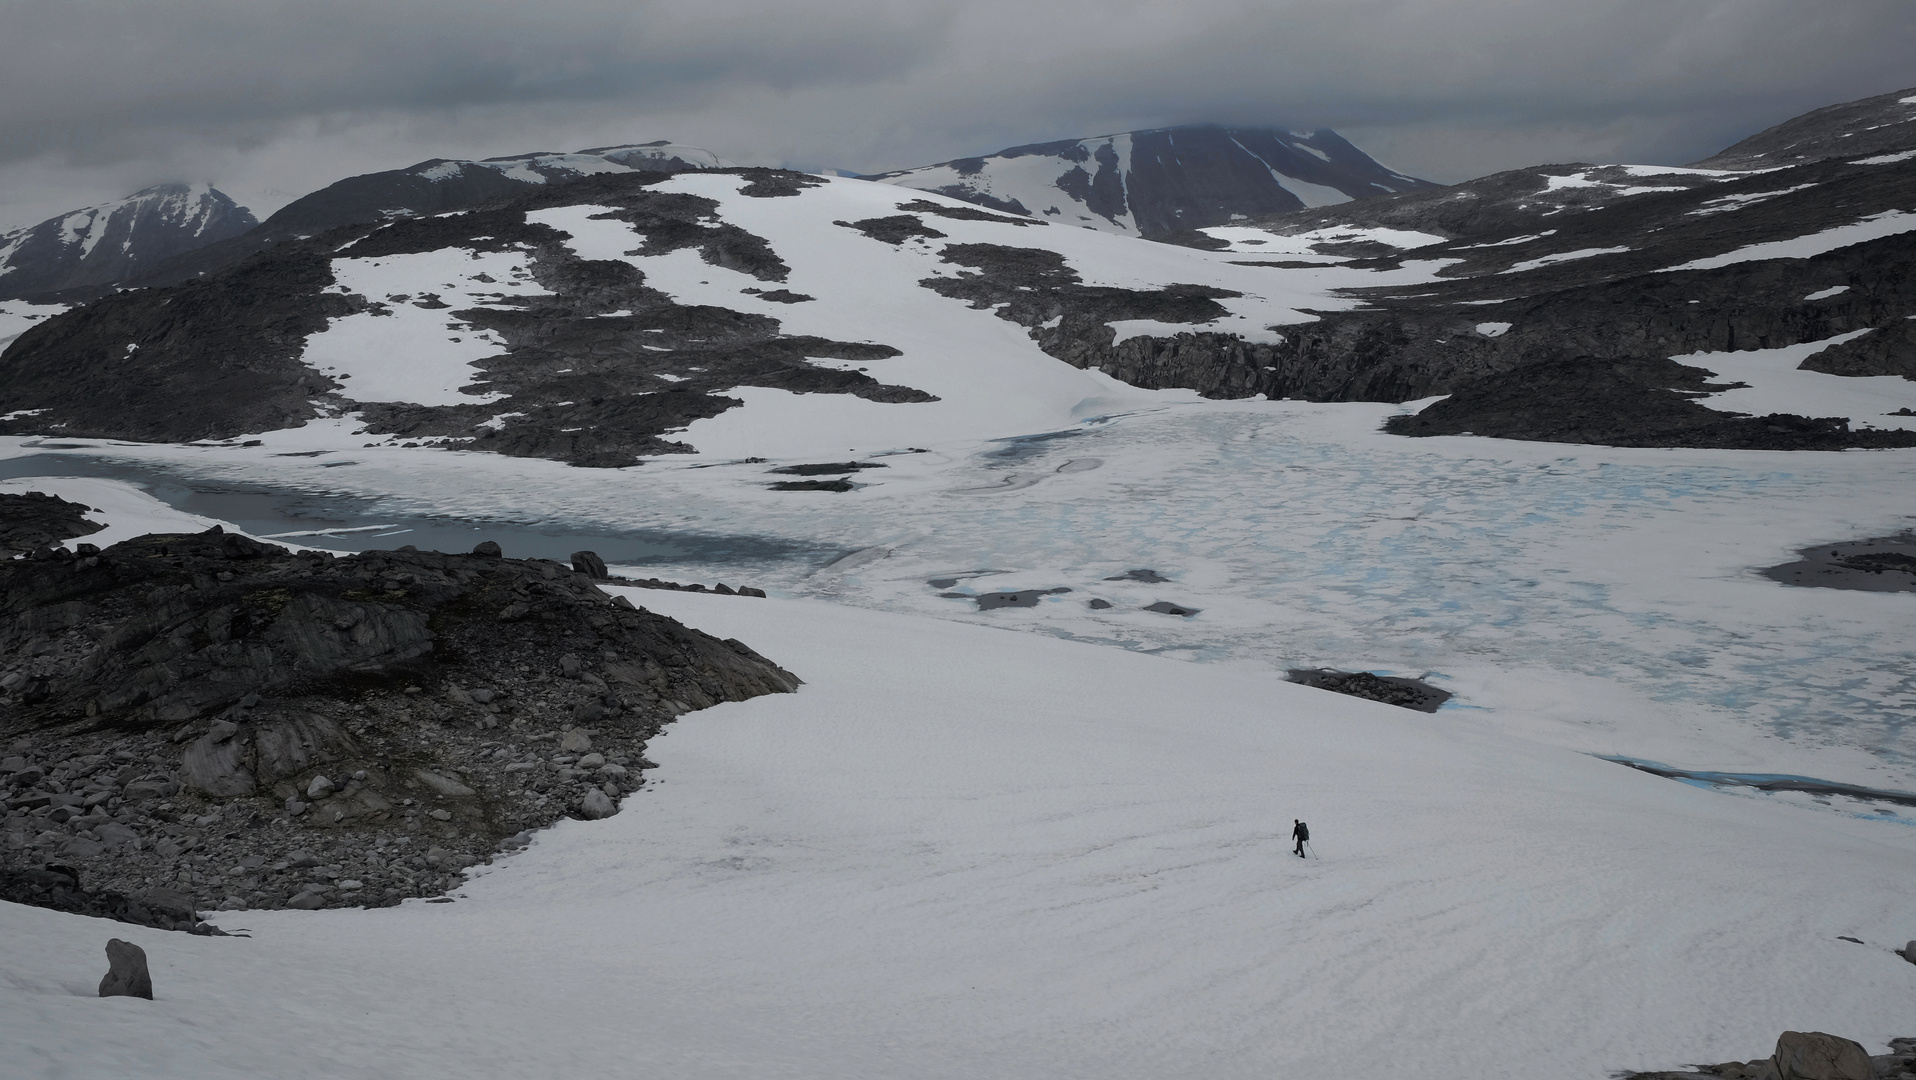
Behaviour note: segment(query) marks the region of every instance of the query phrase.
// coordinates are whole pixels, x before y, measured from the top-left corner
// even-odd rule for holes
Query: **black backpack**
[[[1297,825],[1295,831],[1296,837],[1301,841],[1309,842],[1310,837],[1308,825],[1300,821]]]

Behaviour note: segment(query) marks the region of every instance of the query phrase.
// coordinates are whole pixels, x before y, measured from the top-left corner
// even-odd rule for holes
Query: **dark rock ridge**
[[[1905,533],[1894,536],[1853,541],[1801,549],[1801,559],[1765,569],[1763,575],[1784,584],[1869,591],[1916,592],[1916,535]]]
[[[737,641],[720,641],[605,594],[586,576],[559,562],[398,550],[343,557],[285,550],[214,530],[200,535],[150,535],[96,552],[84,544],[69,556],[0,563],[0,747],[0,864],[16,872],[51,863],[68,869],[87,893],[143,898],[172,891],[196,907],[381,905],[449,889],[460,871],[564,816],[602,816],[642,785],[646,741],[679,714],[717,703],[794,690],[799,680]]]
[[[1148,319],[1172,323],[1205,323],[1230,314],[1217,300],[1241,295],[1227,290],[1192,284],[1174,284],[1155,291],[1084,285],[1062,255],[1045,249],[978,243],[945,245],[940,259],[967,268],[957,276],[924,278],[919,285],[942,295],[967,301],[976,309],[993,309],[999,317],[1025,327],[1034,341],[1048,354],[1079,367],[1095,367],[1147,388],[1188,386],[1224,358],[1233,358],[1244,371],[1254,371],[1273,357],[1273,346],[1249,345],[1236,335],[1194,331],[1171,340],[1136,337],[1114,346],[1116,333],[1108,323],[1117,320]],[[1159,359],[1148,368],[1126,363],[1126,357],[1143,354]],[[1180,362],[1173,354],[1188,354],[1189,364]],[[1242,396],[1225,391],[1211,396]]]
[[[1707,384],[1708,371],[1662,359],[1583,356],[1565,360],[1548,360],[1478,379],[1418,413],[1389,418],[1384,430],[1410,436],[1475,434],[1527,440],[1619,446],[1789,450],[1833,450],[1851,447],[1886,448],[1916,446],[1916,430],[1851,430],[1847,418],[1814,418],[1784,414],[1755,417],[1732,415],[1696,404],[1692,396],[1729,388],[1729,384]]]
[[[814,365],[808,357],[874,362],[899,354],[887,345],[786,335],[773,315],[680,303],[646,286],[642,272],[626,262],[580,259],[565,245],[566,233],[525,220],[528,210],[592,202],[636,229],[635,250],[649,255],[692,248],[707,262],[782,283],[790,269],[761,237],[709,218],[717,204],[697,196],[649,190],[665,173],[595,175],[532,189],[504,208],[341,228],[309,241],[288,243],[200,281],[119,293],[35,325],[0,356],[0,412],[32,412],[0,423],[0,431],[181,442],[294,426],[315,417],[357,408],[374,434],[599,467],[633,466],[641,456],[687,449],[664,435],[741,403],[719,391],[743,384],[807,393],[848,393],[885,403],[936,400],[920,390],[882,383],[865,372]],[[487,306],[448,313],[470,328],[491,330],[507,343],[502,353],[479,363],[474,389],[504,395],[492,402],[443,406],[353,402],[349,389],[302,363],[305,339],[336,317],[402,303],[431,306],[434,297],[369,297],[332,291],[332,257],[374,258],[444,249],[526,252],[542,295],[501,297]],[[760,198],[789,196],[817,178],[768,170],[734,170]]]
[[[251,213],[220,192],[205,185],[168,184],[147,188],[119,201],[67,212],[28,228],[0,235],[0,299],[53,296],[77,290],[90,290],[138,277],[177,257],[244,234],[258,225]]]
[[[43,492],[28,492],[20,494],[0,494],[0,560],[38,551],[51,557],[51,549],[66,540],[95,533],[106,527],[85,518],[92,509]]]
[[[1724,169],[1761,169],[1835,158],[1851,158],[1895,152],[1916,146],[1916,87],[1856,101],[1821,108],[1771,127],[1697,163],[1694,167]]]
[[[1422,680],[1391,676],[1380,676],[1370,672],[1346,672],[1333,669],[1291,669],[1286,672],[1287,681],[1347,695],[1434,714],[1453,695]]]
[[[929,191],[1010,213],[1035,216],[1073,225],[1102,222],[1148,238],[1316,205],[1434,187],[1432,183],[1388,170],[1328,128],[1302,135],[1281,128],[1192,125],[1019,146],[988,155],[865,177],[873,180]],[[1033,182],[1032,159],[1051,159],[1049,179]]]

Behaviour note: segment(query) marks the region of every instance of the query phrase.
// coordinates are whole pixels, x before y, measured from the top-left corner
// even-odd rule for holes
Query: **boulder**
[[[307,797],[315,802],[331,795],[335,789],[333,782],[323,774],[313,778],[306,790]]]
[[[580,808],[581,815],[588,820],[598,820],[611,816],[617,812],[616,803],[602,790],[596,787],[588,790],[581,803]]]
[[[1826,1033],[1786,1031],[1779,1038],[1773,1060],[1779,1080],[1874,1080],[1874,1071],[1868,1054],[1858,1043]]]
[[[117,938],[108,940],[105,950],[111,967],[99,985],[98,993],[100,997],[119,996],[133,996],[151,1000],[153,996],[151,979],[146,956],[142,948],[132,943]]]
[[[594,551],[577,551],[570,556],[573,569],[594,579],[604,579],[609,576],[606,564]]]
[[[489,558],[503,558],[503,551],[498,543],[491,541],[482,541],[473,548],[472,555]]]
[[[592,744],[590,733],[584,728],[574,727],[564,732],[560,742],[560,749],[568,753],[584,753],[591,750]]]
[[[1910,940],[1901,950],[1896,950],[1897,954],[1913,964],[1916,964],[1916,940]]]

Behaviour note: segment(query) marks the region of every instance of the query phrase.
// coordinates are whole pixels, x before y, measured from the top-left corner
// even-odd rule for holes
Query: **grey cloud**
[[[740,161],[877,171],[982,152],[1024,142],[1194,121],[1335,127],[1397,169],[1446,181],[1551,159],[1689,161],[1805,109],[1915,84],[1916,5],[1900,0],[1412,0],[1045,0],[823,0],[803,5],[766,0],[312,2],[207,0],[137,5],[86,0],[0,0],[0,220],[18,218],[84,191],[108,198],[161,179],[215,180],[260,212],[345,175],[441,156],[481,156],[665,137],[709,148]]]

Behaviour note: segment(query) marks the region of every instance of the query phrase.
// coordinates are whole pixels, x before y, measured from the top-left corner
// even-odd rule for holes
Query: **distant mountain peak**
[[[1327,127],[1303,134],[1285,128],[1192,124],[1014,146],[990,155],[955,159],[929,166],[870,175],[866,179],[938,193],[992,208],[1107,231],[1154,237],[1259,216],[1339,203],[1365,197],[1434,188],[1439,185],[1387,169]]]
[[[258,224],[250,212],[208,184],[165,183],[145,188],[123,199],[70,211],[29,227],[0,235],[0,299],[111,285],[184,253],[242,234]]]

